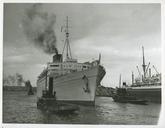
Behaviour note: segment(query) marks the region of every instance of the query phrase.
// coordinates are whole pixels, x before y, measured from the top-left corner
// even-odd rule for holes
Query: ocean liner
[[[161,103],[161,73],[158,72],[154,65],[153,66],[154,71],[155,69],[156,74],[152,74],[151,72],[150,63],[149,61],[148,65],[145,64],[144,47],[142,47],[143,57],[143,62],[142,66],[143,70],[143,73],[141,73],[137,65],[138,74],[139,72],[139,77],[137,77],[134,81],[134,75],[132,71],[132,85],[128,87],[127,86],[127,91],[131,94],[135,95],[139,98],[144,99],[148,101]]]
[[[100,54],[97,60],[90,62],[79,63],[77,60],[72,58],[70,45],[69,40],[68,19],[68,17],[67,17],[65,29],[65,42],[62,54],[60,54],[56,52],[53,57],[53,61],[47,63],[47,68],[43,70],[41,74],[38,76],[37,85],[37,97],[38,99],[42,97],[43,96],[43,92],[46,91],[49,93],[49,96],[55,96],[57,102],[66,102],[80,104],[94,105],[95,103],[95,94],[97,86],[99,85],[105,74],[105,70],[103,66],[100,65],[101,56]],[[64,59],[64,50],[66,54],[65,61]]]

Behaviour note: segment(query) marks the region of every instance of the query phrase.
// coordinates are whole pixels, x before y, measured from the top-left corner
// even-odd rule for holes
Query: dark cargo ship
[[[132,72],[132,85],[128,87],[126,87],[128,92],[131,94],[136,95],[136,97],[137,97],[141,99],[148,100],[146,101],[161,103],[161,73],[158,72],[154,65],[153,64],[153,68],[156,72],[156,74],[152,74],[151,71],[150,64],[149,62],[147,66],[145,63],[144,49],[142,46],[143,58],[143,62],[142,66],[143,70],[143,74],[142,75],[137,65],[137,68],[139,73],[139,77],[137,77],[134,81],[134,75]]]

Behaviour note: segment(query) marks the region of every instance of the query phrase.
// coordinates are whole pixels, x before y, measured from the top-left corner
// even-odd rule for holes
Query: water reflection
[[[149,125],[153,124],[157,124],[157,122],[159,118],[160,106],[162,105],[158,104],[151,103],[147,105],[140,105],[125,103],[119,103],[113,102],[113,100],[109,97],[100,97],[96,98],[96,106],[80,106],[79,105],[80,109],[74,113],[70,114],[58,114],[42,111],[36,108],[36,97],[34,96],[26,96],[26,94],[22,93],[5,92],[4,94],[3,101],[3,122],[6,123],[35,123],[56,124],[134,124],[132,125],[141,124],[149,124]]]

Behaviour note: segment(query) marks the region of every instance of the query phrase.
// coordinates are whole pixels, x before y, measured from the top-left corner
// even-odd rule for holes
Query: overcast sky
[[[131,72],[133,71],[137,77],[138,75],[136,67],[138,64],[141,71],[142,71],[141,67],[142,63],[142,54],[141,47],[144,46],[145,50],[146,63],[150,62],[153,65],[161,72],[161,11],[160,4],[43,4],[42,9],[50,14],[55,14],[56,20],[54,27],[57,40],[57,46],[60,52],[61,52],[64,45],[64,37],[62,32],[61,34],[61,26],[65,24],[66,16],[69,16],[70,32],[70,42],[73,58],[77,58],[79,62],[91,61],[98,58],[101,52],[101,64],[106,68],[106,75],[101,83],[105,86],[109,86],[113,87],[118,86],[120,73],[122,76],[122,80],[131,83]],[[36,86],[37,77],[46,65],[46,63],[52,61],[52,56],[45,53],[40,49],[34,46],[26,37],[23,31],[22,22],[26,9],[30,8],[33,4],[21,4],[17,3],[15,4],[9,3],[4,5],[4,27],[3,62],[4,75],[13,74],[17,72],[23,74],[26,81],[28,79],[32,82],[33,86]],[[155,74],[155,70],[151,71]]]

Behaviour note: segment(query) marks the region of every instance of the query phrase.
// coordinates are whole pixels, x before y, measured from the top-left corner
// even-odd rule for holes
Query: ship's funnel
[[[55,54],[53,57],[53,62],[62,62],[62,54]]]

